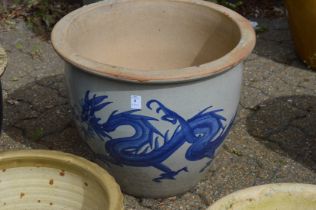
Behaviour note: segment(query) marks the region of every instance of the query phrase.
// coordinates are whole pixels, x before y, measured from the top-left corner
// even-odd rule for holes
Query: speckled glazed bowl
[[[29,150],[25,151],[18,151],[4,152],[0,153],[0,210],[63,210],[123,210],[123,198],[119,188],[115,181],[108,173],[98,166],[82,158],[65,153],[42,150]]]
[[[117,180],[123,190],[130,194],[147,197],[163,197],[185,192],[196,184],[209,166],[217,150],[227,135],[234,119],[238,105],[242,78],[243,61],[249,54],[255,45],[255,34],[249,22],[238,14],[224,7],[204,1],[192,0],[108,0],[85,6],[65,16],[55,27],[52,33],[52,42],[55,49],[67,63],[65,72],[67,84],[78,130],[96,154],[99,163],[105,167]]]
[[[316,210],[316,185],[307,184],[289,183],[283,183],[281,184],[271,184],[253,187],[238,191],[227,196],[221,199],[212,205],[208,210]]]

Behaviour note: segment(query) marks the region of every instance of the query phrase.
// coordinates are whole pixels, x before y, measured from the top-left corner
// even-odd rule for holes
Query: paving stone
[[[261,56],[257,56],[256,58],[251,60],[247,60],[245,63],[245,68],[243,73],[244,75],[244,81],[246,85],[254,83],[254,82],[263,81],[269,78],[269,77],[285,68],[285,65],[280,63],[276,63],[270,59]]]
[[[139,199],[138,199],[134,197],[129,195],[125,195],[124,198],[124,204],[125,204],[124,208],[127,210],[149,210],[149,208],[144,207],[139,204]]]
[[[240,102],[243,108],[253,108],[258,104],[268,99],[269,98],[268,94],[264,92],[265,91],[255,87],[253,87],[249,85],[249,86],[244,85],[242,90]]]

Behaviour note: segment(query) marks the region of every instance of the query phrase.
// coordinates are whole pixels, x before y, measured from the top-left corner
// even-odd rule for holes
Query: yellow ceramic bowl
[[[227,196],[219,200],[211,206],[208,210],[316,210],[316,185],[291,183],[284,183],[282,184],[272,184],[253,187],[238,191]]]
[[[53,210],[123,210],[123,197],[118,186],[113,178],[105,171],[95,164],[84,159],[73,155],[55,151],[35,150],[27,150],[23,151],[13,151],[0,153],[0,210],[44,210],[48,209]]]

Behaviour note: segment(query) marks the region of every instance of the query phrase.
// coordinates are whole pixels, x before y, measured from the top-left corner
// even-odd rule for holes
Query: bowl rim
[[[238,203],[240,201],[249,201],[256,200],[260,201],[260,199],[266,195],[270,195],[274,193],[283,192],[288,192],[290,191],[298,193],[303,194],[303,190],[307,192],[307,194],[311,192],[315,195],[316,195],[316,185],[311,184],[299,183],[274,183],[272,184],[267,184],[255,186],[239,190],[225,196],[221,198],[212,204],[207,210],[223,210],[222,206],[227,206],[234,203]]]
[[[2,76],[5,71],[7,64],[8,60],[7,55],[4,48],[3,48],[0,43],[0,77]]]
[[[226,71],[241,63],[251,52],[255,45],[256,36],[253,28],[248,20],[237,13],[223,6],[213,3],[200,0],[161,0],[167,2],[185,3],[188,4],[202,6],[218,12],[228,17],[239,29],[241,37],[236,46],[228,53],[216,60],[198,66],[184,67],[186,68],[151,70],[149,71],[116,66],[111,65],[94,61],[78,54],[70,47],[66,40],[68,29],[71,24],[78,16],[91,12],[100,7],[109,6],[113,4],[118,4],[132,2],[141,2],[145,0],[106,0],[84,6],[70,13],[61,19],[54,27],[51,36],[52,45],[59,55],[67,62],[86,72],[108,78],[124,81],[138,83],[165,83],[182,82],[195,80],[216,75]]]
[[[93,176],[108,196],[108,205],[109,209],[114,210],[123,210],[123,196],[121,192],[120,188],[113,177],[105,170],[96,164],[84,158],[71,154],[58,151],[45,150],[36,149],[26,150],[8,151],[0,152],[0,167],[2,162],[8,162],[12,161],[12,168],[19,168],[17,160],[21,161],[19,163],[27,162],[29,160],[34,161],[34,167],[36,167],[36,159],[47,162],[47,167],[49,167],[49,161],[57,162],[61,164],[72,165],[77,168]],[[5,168],[10,170],[10,167]]]

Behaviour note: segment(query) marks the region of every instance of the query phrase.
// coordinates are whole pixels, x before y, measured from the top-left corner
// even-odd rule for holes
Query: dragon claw
[[[175,176],[176,176],[182,171],[188,172],[188,168],[186,167],[184,167],[176,171],[170,171],[160,174],[160,176],[156,178],[155,177],[152,181],[160,183],[162,181],[160,180],[166,179],[175,180]]]

